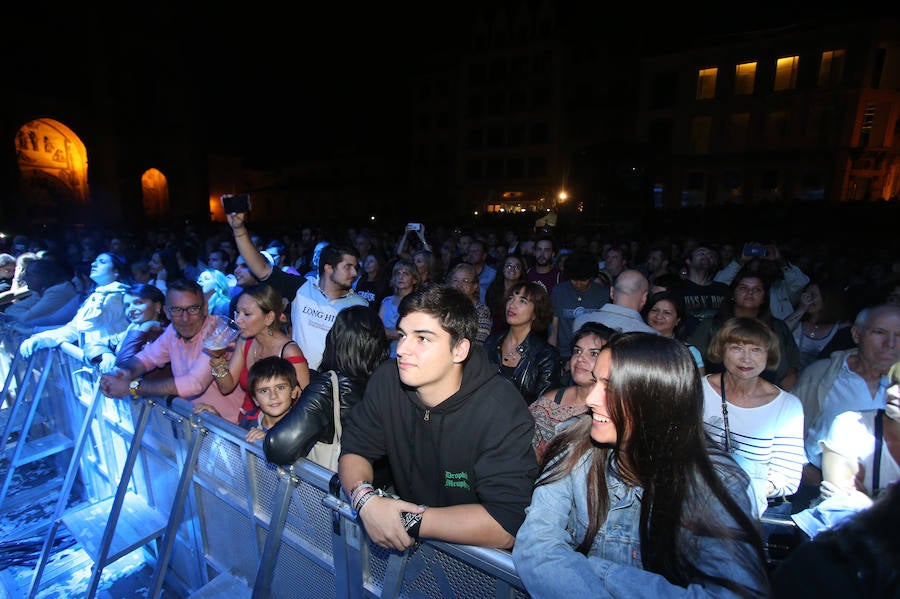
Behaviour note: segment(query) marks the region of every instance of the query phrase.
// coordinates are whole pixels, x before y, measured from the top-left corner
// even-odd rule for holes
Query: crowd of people
[[[701,589],[714,594],[774,595],[797,581],[777,570],[765,554],[766,515],[802,529],[801,546],[854,530],[855,521],[869,522],[900,478],[900,257],[878,252],[836,253],[827,244],[800,240],[705,240],[690,236],[648,240],[553,230],[465,230],[411,223],[396,235],[366,227],[334,231],[303,227],[294,234],[254,227],[243,212],[205,230],[148,231],[139,236],[78,229],[60,239],[22,236],[0,258],[2,322],[27,334],[18,351],[25,358],[66,341],[80,345],[110,398],[175,395],[246,430],[246,440],[261,443],[269,460],[286,465],[332,444],[343,489],[373,542],[400,551],[422,538],[509,549],[528,592],[536,597],[558,596],[566,591],[669,595]],[[236,340],[227,347],[213,346],[214,332],[222,319],[233,319]],[[865,514],[847,512],[847,498],[866,498]]]

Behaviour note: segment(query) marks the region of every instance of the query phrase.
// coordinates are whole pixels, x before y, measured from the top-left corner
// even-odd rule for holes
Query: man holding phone
[[[291,307],[292,339],[298,343],[312,370],[318,368],[325,346],[325,339],[339,311],[353,305],[369,306],[367,300],[356,294],[352,285],[357,276],[357,268],[359,257],[357,250],[349,246],[328,245],[323,249],[319,259],[318,278],[311,280],[303,276],[295,275],[274,267],[262,254],[253,243],[245,224],[247,212],[226,213],[228,222],[232,229],[236,245],[248,268],[261,282],[271,285],[285,298],[292,298]]]

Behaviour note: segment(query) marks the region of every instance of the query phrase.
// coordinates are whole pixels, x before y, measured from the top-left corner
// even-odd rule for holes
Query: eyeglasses
[[[201,305],[194,305],[183,308],[176,306],[167,306],[166,311],[170,317],[180,317],[185,311],[188,315],[193,316],[200,314],[202,307]]]
[[[454,279],[450,281],[451,284],[456,285],[461,284],[468,285],[473,283],[473,279]]]
[[[518,264],[514,264],[510,263],[511,264],[505,264],[504,267],[507,270],[521,270],[522,266]]]

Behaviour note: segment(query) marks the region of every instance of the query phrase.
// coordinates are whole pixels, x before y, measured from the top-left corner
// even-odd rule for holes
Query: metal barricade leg
[[[32,425],[50,372],[53,355],[52,351],[47,351],[44,363],[34,395],[28,407],[28,411],[21,431],[9,462],[7,471],[0,494],[0,506],[4,504],[16,468],[23,463],[22,458],[27,442],[29,432]],[[22,403],[21,395],[17,400],[14,410]],[[10,424],[13,420],[13,415],[11,415]],[[39,454],[35,459],[44,456]]]
[[[198,426],[192,426],[193,434],[189,451],[184,463],[180,476],[175,498],[171,509],[162,545],[154,570],[150,594],[147,597],[154,598],[159,597],[163,586],[167,567],[172,554],[186,501],[189,495],[193,475],[200,449],[204,430]]]
[[[271,589],[275,563],[281,543],[281,539],[285,524],[292,496],[295,486],[290,475],[283,476],[276,491],[275,501],[263,552],[261,556],[253,589],[252,599],[265,599],[271,596]]]
[[[29,599],[35,597],[45,568],[54,544],[57,532],[62,521],[61,517],[65,509],[73,486],[80,467],[80,463],[84,448],[90,433],[90,428],[97,409],[102,401],[102,395],[99,389],[99,385],[95,385],[92,400],[85,414],[68,467],[55,509],[50,529],[45,539],[41,554],[34,572],[28,594]]]
[[[6,443],[13,431],[18,413],[26,402],[25,399],[31,378],[28,374],[32,372],[39,352],[35,352],[29,359],[25,370],[26,376],[24,376],[18,390],[17,400],[11,405],[8,419],[4,427],[2,439],[2,446],[5,447]],[[7,386],[9,383],[9,376],[14,376],[12,369],[7,378]],[[6,388],[3,393],[7,393]]]
[[[19,367],[24,358],[16,351],[10,361],[9,369],[5,378],[4,385],[0,394],[0,406],[2,406],[7,400],[12,388],[12,383],[15,379],[15,376]],[[29,366],[31,362],[29,359]]]
[[[118,520],[130,482],[132,471],[140,451],[141,441],[150,417],[150,406],[149,401],[145,401],[142,405],[139,418],[128,454],[126,459],[107,523],[100,544],[99,555],[92,569],[92,574],[86,596],[89,599],[95,596],[110,549]]]

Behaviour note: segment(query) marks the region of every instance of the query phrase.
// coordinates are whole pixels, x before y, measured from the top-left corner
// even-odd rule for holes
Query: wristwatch
[[[138,378],[131,381],[129,385],[129,393],[133,398],[137,398],[139,395],[139,388],[142,382],[142,378]]]

